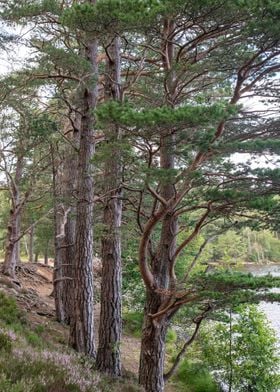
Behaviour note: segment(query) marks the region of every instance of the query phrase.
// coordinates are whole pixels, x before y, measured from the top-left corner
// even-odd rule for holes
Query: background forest
[[[280,9],[278,0],[83,0],[0,1],[2,70],[0,97],[0,287],[0,390],[4,392],[146,391],[231,392],[278,392],[280,387],[279,350],[276,333],[258,305],[279,303],[280,217],[279,121]]]

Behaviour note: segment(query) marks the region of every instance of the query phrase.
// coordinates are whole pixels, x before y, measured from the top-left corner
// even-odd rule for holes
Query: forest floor
[[[52,296],[53,286],[52,282],[53,268],[40,263],[23,263],[17,271],[16,279],[13,281],[0,274],[0,290],[15,298],[20,308],[25,314],[29,324],[33,330],[44,328],[43,339],[49,341],[54,340],[60,344],[67,346],[68,338],[68,327],[56,322],[54,300]],[[124,334],[121,347],[124,372],[136,384],[139,361],[140,347],[140,339],[135,337]],[[98,327],[100,305],[95,304],[96,326]],[[173,385],[166,385],[166,392],[175,392]]]

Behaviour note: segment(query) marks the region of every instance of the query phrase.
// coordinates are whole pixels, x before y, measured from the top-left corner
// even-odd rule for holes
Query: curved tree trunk
[[[98,47],[97,40],[87,44],[86,51],[86,56],[92,67],[92,75],[84,91],[81,124],[78,165],[77,206],[75,244],[75,252],[73,290],[73,311],[70,323],[70,343],[77,351],[82,352],[90,356],[95,356],[95,336],[93,306],[94,293],[93,286],[93,203],[94,199],[93,166],[92,159],[94,154],[95,144],[95,139],[93,110],[97,105],[98,89],[97,81],[98,68],[97,59]]]
[[[164,309],[172,298],[175,287],[174,256],[176,251],[177,219],[175,215],[175,211],[171,210],[162,218],[160,238],[155,256],[151,259],[151,269],[154,281],[154,289],[147,288],[147,295],[145,307],[144,324],[142,333],[139,374],[139,383],[144,387],[147,392],[160,392],[164,391],[164,370],[165,348],[165,340],[170,318],[167,312],[156,318],[150,316]],[[175,135],[172,131],[164,130],[161,135],[160,142],[160,168],[166,171],[167,180],[163,181],[160,185],[160,197],[166,201],[170,201],[176,197],[175,187],[170,176],[170,170],[175,169],[175,150],[176,142]],[[174,55],[174,50],[172,40],[168,39],[174,28],[173,21],[165,20],[163,28],[163,44],[162,51],[164,54],[162,63],[166,73],[166,84],[167,88],[166,105],[172,106],[176,90],[174,82],[174,71],[171,69]]]
[[[99,333],[99,341],[96,364],[98,369],[113,376],[121,376],[121,370],[120,345],[122,327],[121,312],[121,272],[122,268],[121,253],[121,235],[122,205],[121,196],[122,192],[120,186],[122,169],[121,164],[120,147],[118,144],[120,140],[120,131],[118,127],[107,132],[107,159],[105,163],[104,176],[106,180],[104,191],[107,196],[105,200],[105,205],[103,213],[103,219],[104,231],[101,243],[102,267],[101,298],[101,307]],[[108,99],[120,100],[120,39],[116,37],[107,52],[111,56],[107,60],[107,74],[108,76],[105,87],[105,97]]]
[[[165,349],[165,340],[169,322],[168,313],[153,319],[151,316],[166,307],[169,301],[172,297],[172,293],[174,289],[175,281],[173,269],[173,255],[175,254],[176,246],[177,220],[173,214],[167,214],[162,223],[161,237],[157,252],[151,264],[156,286],[155,290],[147,289],[147,293],[144,316],[144,324],[142,332],[140,360],[139,375],[139,383],[144,387],[147,392],[160,392],[164,391],[164,371]],[[168,200],[174,193],[174,188],[171,184],[162,186],[161,196]],[[167,162],[172,163],[174,161],[173,154],[168,153],[170,160],[161,159],[162,164]],[[162,150],[162,158],[166,157],[164,147]],[[171,138],[166,139],[171,141]]]

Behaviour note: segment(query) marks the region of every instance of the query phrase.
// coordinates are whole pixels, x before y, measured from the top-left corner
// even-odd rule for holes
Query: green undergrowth
[[[19,309],[15,299],[0,291],[0,392],[7,392],[134,392],[141,391],[133,375],[126,375],[119,381],[106,377],[95,371],[94,362],[70,349],[62,338],[58,337],[60,325],[52,321],[49,325],[30,322],[25,313]],[[171,383],[175,392],[216,392],[217,389],[209,372],[199,363],[194,363],[183,360]],[[124,312],[124,327],[125,333],[139,338],[141,334],[143,315],[139,312]],[[172,363],[180,345],[176,332],[171,328],[167,332],[166,343],[168,368]]]
[[[207,366],[205,363],[205,359],[202,354],[200,344],[199,342],[195,341],[192,345],[188,347],[185,357],[181,361],[177,369],[169,382],[175,392],[217,392],[219,391],[218,387]],[[177,357],[177,356],[185,342],[185,338],[181,337],[178,330],[178,335],[171,325],[167,333],[166,340],[166,364],[165,371],[167,372],[172,366]]]
[[[72,350],[65,344],[59,344],[56,336],[57,332],[55,328],[49,329],[42,324],[33,325],[28,320],[24,312],[20,310],[13,298],[0,291],[0,392],[7,392],[108,392],[135,392],[140,390],[134,379],[124,378],[118,381],[103,376],[94,370],[94,362]]]
[[[131,335],[137,338],[141,338],[141,333],[143,321],[143,314],[139,312],[124,312],[123,315],[123,323],[124,331],[127,335]]]
[[[14,298],[6,295],[5,293],[0,291],[0,326],[1,330],[6,330],[10,332],[13,336],[17,336],[22,342],[24,340],[27,344],[33,347],[37,347],[42,348],[50,342],[44,340],[42,333],[44,332],[45,328],[43,325],[32,326],[27,320],[26,314],[20,310]]]
[[[178,370],[175,375],[172,384],[175,388],[177,392],[218,392],[219,390],[216,384],[208,370],[200,361],[196,362],[192,362],[185,359],[181,363]]]
[[[218,392],[218,388],[209,371],[205,366],[203,366],[201,361],[194,362],[190,362],[184,359],[180,364],[178,369],[170,382],[172,389],[177,392]],[[131,335],[137,338],[141,338],[141,333],[143,321],[143,314],[139,312],[124,312],[123,317],[124,331],[127,335]],[[175,359],[179,349],[183,342],[179,341],[176,331],[169,327],[166,337],[166,351],[167,369],[172,366],[172,364]],[[199,357],[199,350],[197,346],[191,349],[193,358]]]

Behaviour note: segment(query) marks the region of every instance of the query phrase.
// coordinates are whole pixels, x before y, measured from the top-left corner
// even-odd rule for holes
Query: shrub
[[[124,327],[124,331],[128,334],[132,335],[136,337],[140,337],[141,335],[142,326],[143,322],[143,314],[138,312],[128,312],[130,313],[125,313],[123,316]]]
[[[44,333],[45,331],[45,326],[40,324],[38,324],[34,329],[35,332],[40,335]]]
[[[28,332],[25,334],[26,340],[31,346],[35,347],[39,347],[39,348],[43,347],[43,342],[41,338],[36,333],[32,332]]]
[[[0,321],[4,324],[10,325],[14,323],[18,323],[19,320],[22,319],[22,315],[19,310],[16,302],[14,298],[10,297],[9,297],[4,293],[0,291]]]
[[[174,330],[170,329],[167,332],[166,337],[166,341],[167,345],[169,343],[175,343],[177,339],[177,334]]]
[[[236,311],[235,317],[231,318],[229,323],[218,323],[202,334],[203,348],[204,354],[210,368],[217,373],[217,377],[224,383],[230,385],[238,392],[250,390],[261,392],[278,392],[280,385],[280,378],[276,371],[279,368],[280,360],[275,333],[263,313],[258,310],[256,306],[252,305],[241,305]]]
[[[184,360],[180,365],[176,375],[177,380],[184,384],[185,386],[189,387],[189,390],[193,392],[219,392],[216,384],[212,377],[207,368],[206,368],[199,362],[195,363]]]
[[[10,353],[12,349],[12,341],[10,337],[4,332],[0,331],[0,352],[5,352]]]

